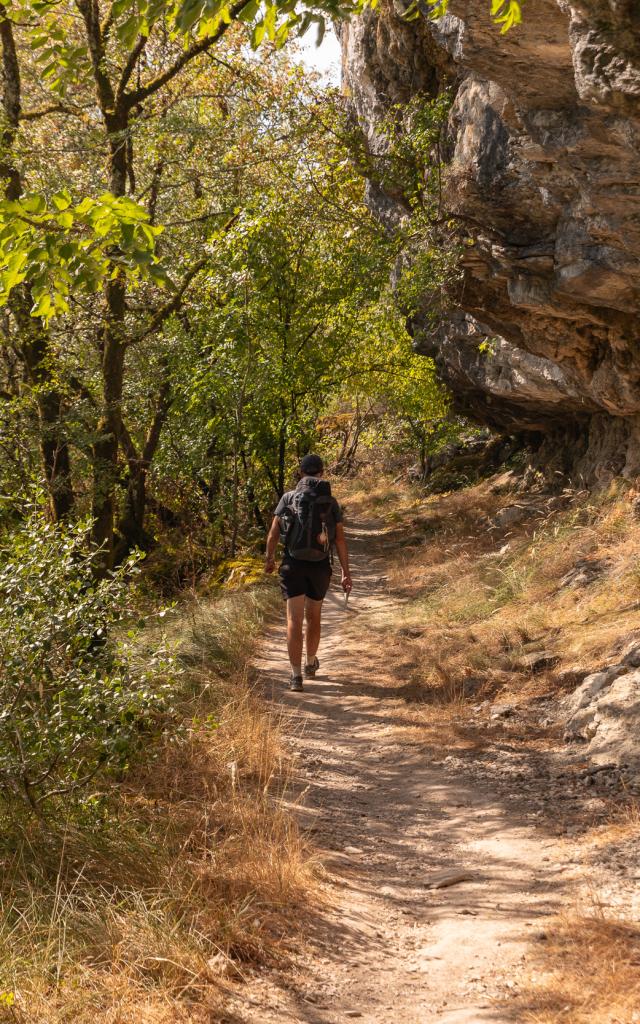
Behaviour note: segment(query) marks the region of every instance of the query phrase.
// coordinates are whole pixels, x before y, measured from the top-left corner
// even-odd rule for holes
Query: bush
[[[124,631],[123,622],[129,577],[135,570],[135,557],[102,581],[94,580],[92,560],[86,549],[87,524],[71,527],[54,526],[34,515],[10,538],[9,545],[0,555],[0,794],[7,802],[18,800],[39,814],[45,801],[68,794],[79,800],[83,789],[98,771],[125,767],[145,733],[159,728],[169,710],[170,660],[162,651],[148,659],[143,669],[136,666],[132,652],[137,630]]]

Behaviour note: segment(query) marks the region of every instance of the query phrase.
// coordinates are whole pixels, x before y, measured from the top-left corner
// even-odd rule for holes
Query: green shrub
[[[87,524],[71,527],[53,526],[36,515],[20,527],[0,554],[0,797],[10,802],[20,801],[38,814],[43,804],[54,797],[81,798],[83,789],[99,770],[123,769],[146,733],[160,729],[170,710],[169,697],[171,659],[161,650],[147,659],[143,668],[135,664],[134,653],[135,630],[124,631],[129,576],[136,571],[136,557],[99,582],[94,579],[91,556],[86,549]]]

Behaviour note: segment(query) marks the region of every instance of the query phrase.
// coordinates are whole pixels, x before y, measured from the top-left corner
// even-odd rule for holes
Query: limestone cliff
[[[464,256],[464,278],[437,326],[417,316],[412,326],[419,350],[434,355],[442,374],[453,389],[458,407],[495,427],[540,431],[570,450],[574,471],[591,481],[621,472],[630,476],[640,473],[640,79],[640,5],[632,0],[525,0],[523,24],[503,37],[489,21],[487,0],[451,0],[448,14],[437,21],[402,21],[400,6],[367,13],[346,27],[343,38],[345,80],[358,116],[375,148],[377,123],[391,104],[406,102],[418,92],[433,96],[447,84],[455,93],[448,126],[449,153],[445,183],[445,204],[475,243]],[[372,188],[371,203],[387,215],[395,200]],[[492,338],[489,355],[478,350],[479,341]]]

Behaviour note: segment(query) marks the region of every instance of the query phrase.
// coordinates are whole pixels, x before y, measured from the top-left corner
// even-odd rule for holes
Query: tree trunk
[[[245,493],[247,502],[252,511],[257,527],[262,531],[266,531],[266,525],[256,497],[255,490],[251,479],[248,462],[245,450],[241,449],[241,456],[245,479]]]
[[[129,476],[123,514],[118,524],[117,535],[114,541],[113,555],[112,559],[114,565],[120,564],[135,547],[144,551],[149,550],[153,542],[152,535],[146,530],[144,525],[147,506],[146,484],[147,480],[147,467],[141,466]]]
[[[406,421],[414,438],[417,443],[417,451],[420,464],[421,476],[424,481],[430,471],[428,447],[428,436],[425,430],[416,422],[411,417],[407,417]]]
[[[167,418],[171,403],[171,386],[168,361],[164,359],[161,364],[162,378],[156,401],[154,416],[148,431],[141,454],[137,452],[135,445],[124,424],[120,423],[119,441],[127,455],[129,466],[129,477],[123,517],[118,525],[119,538],[114,551],[114,559],[116,563],[122,560],[134,546],[147,551],[154,540],[144,526],[147,507],[147,482],[148,472],[159,443],[162,429]]]
[[[287,418],[285,413],[280,424],[278,451],[277,484],[278,497],[282,496],[285,490],[286,456],[287,432]]]
[[[118,461],[125,354],[124,324],[126,309],[126,284],[120,273],[115,278],[107,280],[104,287],[105,319],[99,342],[102,357],[101,366],[103,386],[103,411],[97,427],[97,438],[93,448],[93,480],[92,511],[93,519],[92,540],[100,550],[100,566],[104,571],[114,565],[115,488],[118,477]],[[105,116],[109,145],[109,167],[110,191],[115,196],[125,196],[127,181],[127,155],[126,140],[129,128],[127,111],[105,112]]]
[[[10,200],[17,200],[22,192],[22,182],[20,173],[13,160],[12,150],[18,130],[21,111],[21,81],[20,70],[13,31],[13,22],[7,17],[6,8],[2,7],[0,11],[0,41],[2,48],[2,65],[3,91],[2,104],[4,117],[1,135],[0,180],[5,181],[5,196]]]
[[[140,536],[143,526],[146,498],[146,476],[151,457],[143,452],[139,459],[134,458],[122,415],[122,401],[125,358],[128,342],[126,337],[127,285],[124,275],[118,272],[115,277],[107,279],[104,288],[103,326],[96,339],[101,357],[103,392],[103,407],[93,451],[93,540],[101,550],[100,569],[108,569],[115,559],[114,532],[119,446],[123,446],[129,465],[130,477],[123,522],[134,537]],[[77,7],[83,19],[98,103],[105,126],[108,163],[109,190],[114,197],[125,197],[128,184],[131,192],[135,191],[131,121],[132,114],[148,96],[154,94],[175,77],[192,60],[209,49],[226,31],[227,25],[240,16],[245,2],[231,8],[231,20],[222,24],[218,31],[186,48],[179,59],[147,85],[127,92],[127,87],[139,64],[148,38],[143,33],[135,43],[121,72],[112,80],[113,65],[108,56],[98,0],[76,0]],[[157,329],[167,317],[178,309],[185,289],[204,263],[204,258],[191,268],[177,293],[164,308],[156,313],[146,335]],[[154,217],[157,196],[151,191],[151,212]],[[161,160],[154,175],[155,189],[162,170]],[[153,422],[161,426],[163,417]],[[118,542],[118,555],[123,546]],[[115,250],[111,255],[115,257],[120,254]]]
[[[102,359],[101,365],[103,385],[103,411],[97,426],[97,437],[93,447],[92,540],[101,552],[99,564],[105,570],[113,566],[115,504],[115,488],[118,477],[118,459],[125,350],[121,335],[125,310],[125,290],[123,281],[117,280],[108,281],[105,287],[105,301],[107,309],[107,316],[101,339]]]
[[[24,342],[20,349],[29,380],[35,391],[39,422],[40,445],[44,474],[49,495],[51,512],[54,521],[58,521],[69,515],[74,505],[69,445],[63,423],[63,398],[52,382],[48,338],[34,320],[31,330],[32,337]],[[22,329],[27,331],[27,324]]]
[[[40,446],[45,479],[49,494],[51,513],[56,522],[71,513],[74,503],[69,446],[63,426],[63,398],[55,384],[49,339],[43,323],[30,315],[32,300],[28,284],[10,294],[9,306],[20,334],[18,351],[25,367],[27,377],[34,389],[39,421]],[[20,172],[13,160],[13,148],[19,128],[21,109],[21,82],[20,69],[13,31],[13,24],[4,11],[0,11],[0,42],[2,50],[2,70],[3,84],[2,107],[4,119],[1,136],[0,180],[5,181],[5,197],[10,200],[17,200],[22,193],[23,185]]]
[[[230,552],[232,559],[237,554],[237,543],[239,531],[239,474],[237,446],[234,442],[233,465],[232,488],[231,532],[230,547]]]

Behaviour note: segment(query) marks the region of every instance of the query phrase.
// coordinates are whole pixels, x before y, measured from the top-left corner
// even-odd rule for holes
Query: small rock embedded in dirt
[[[502,509],[494,516],[492,524],[494,527],[503,529],[520,523],[530,516],[535,514],[536,510],[519,505],[512,505]]]
[[[233,962],[230,958],[221,953],[219,953],[208,959],[206,964],[207,972],[213,981],[223,976],[231,977],[235,980],[243,980],[242,972]]]
[[[493,479],[489,488],[492,494],[497,494],[505,493],[512,489],[516,486],[517,477],[513,470],[509,470],[496,475]],[[640,520],[640,508],[637,516]],[[640,498],[635,500],[640,502]]]
[[[540,672],[544,669],[554,667],[559,663],[560,659],[557,655],[546,651],[535,651],[525,655],[517,660],[516,667],[523,671],[534,673]]]
[[[357,1018],[362,1017],[362,1013],[360,1011],[356,1010],[346,1010],[344,1015],[350,1018]]]
[[[581,559],[576,564],[560,581],[560,588],[586,586],[598,579],[608,571],[611,566],[611,559]]]
[[[490,717],[494,720],[502,718],[510,717],[514,715],[514,707],[511,705],[496,705]]]
[[[444,888],[458,884],[465,881],[471,880],[473,876],[468,871],[445,871],[433,876],[427,883],[427,888],[436,889]]]

